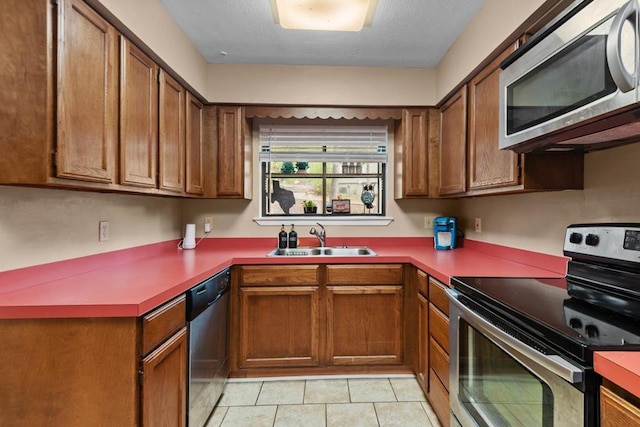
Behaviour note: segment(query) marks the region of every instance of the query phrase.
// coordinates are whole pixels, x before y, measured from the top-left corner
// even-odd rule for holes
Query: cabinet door
[[[441,122],[440,155],[439,172],[440,178],[439,195],[449,195],[463,193],[466,191],[466,141],[467,131],[466,127],[467,107],[467,87],[465,85],[444,104],[441,109]]]
[[[117,147],[118,127],[117,116],[118,104],[117,59],[117,37],[115,29],[81,0],[61,0],[58,7],[57,74],[57,126],[56,175],[59,177],[106,183],[113,183],[115,179],[115,155]]]
[[[398,364],[403,362],[403,326],[402,321],[403,315],[402,302],[403,290],[402,286],[372,286],[330,286],[327,290],[327,363],[333,365],[351,365]]]
[[[603,427],[636,426],[640,425],[640,408],[634,405],[629,401],[620,396],[605,386],[600,386],[600,403],[601,425]]]
[[[218,139],[217,162],[217,197],[240,198],[245,197],[245,155],[249,155],[249,153],[245,153],[243,119],[243,112],[242,107],[222,107],[218,109]]]
[[[241,288],[240,343],[240,367],[245,368],[266,367],[317,366],[319,361],[319,286],[271,286]]]
[[[401,184],[402,188],[397,188],[396,198],[407,197],[429,197],[429,154],[427,138],[429,126],[429,119],[428,110],[421,109],[402,110],[402,140],[396,144],[396,164],[402,177],[396,178],[396,183]]]
[[[143,427],[152,426],[186,426],[186,408],[187,360],[188,349],[187,340],[187,329],[184,327],[154,351],[142,360],[142,423]]]
[[[204,162],[203,117],[203,105],[194,96],[187,92],[186,97],[186,193],[201,195],[204,194]]]
[[[469,82],[469,189],[475,189],[505,186],[513,186],[518,184],[518,155],[512,151],[504,150],[499,150],[499,89],[500,63],[515,50],[515,44],[506,50]]]
[[[149,57],[123,37],[121,37],[120,120],[120,184],[155,188],[157,184],[158,119],[158,66]]]
[[[428,329],[429,325],[428,320],[428,300],[422,295],[419,292],[417,296],[418,308],[418,313],[417,320],[418,324],[417,331],[417,336],[418,342],[417,349],[418,353],[417,358],[417,372],[416,376],[419,383],[422,388],[426,392],[428,388],[429,351],[429,334]]]
[[[160,75],[160,129],[159,148],[160,188],[166,190],[179,193],[184,191],[185,147],[185,90],[177,81],[161,70]]]

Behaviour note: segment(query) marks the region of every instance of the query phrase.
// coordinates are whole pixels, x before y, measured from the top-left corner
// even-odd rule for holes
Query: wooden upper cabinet
[[[440,176],[439,195],[450,195],[464,193],[466,190],[466,141],[467,131],[466,127],[467,109],[467,86],[465,85],[449,99],[446,102],[441,108],[441,125],[439,175]]]
[[[203,123],[203,104],[197,100],[194,96],[187,92],[186,97],[186,193],[200,195],[204,194],[204,146]]]
[[[395,161],[397,177],[396,179],[395,198],[416,198],[433,197],[437,195],[437,183],[439,136],[439,114],[437,109],[403,109],[399,135],[400,139],[395,145]]]
[[[161,69],[160,74],[160,97],[159,118],[160,122],[159,155],[160,180],[159,189],[167,190],[178,193],[184,192],[185,186],[185,105],[186,91],[179,83]]]
[[[219,107],[218,112],[218,133],[216,191],[216,196],[222,198],[251,198],[251,186],[252,182],[251,167],[251,139],[249,135],[245,135],[246,131],[244,124],[244,112],[242,107]]]
[[[512,151],[499,149],[499,78],[501,70],[500,63],[515,50],[516,45],[514,43],[469,82],[469,121],[468,125],[469,149],[469,189],[487,188],[499,186],[510,186],[518,184],[518,155]]]
[[[58,5],[58,31],[57,50],[58,54],[57,67],[58,74],[57,89],[57,121],[56,176],[94,182],[111,183],[115,182],[115,160],[117,147],[118,129],[117,34],[114,28],[81,0],[59,0]]]
[[[157,186],[158,142],[158,68],[156,63],[125,38],[121,37],[120,111],[120,184],[154,188]]]

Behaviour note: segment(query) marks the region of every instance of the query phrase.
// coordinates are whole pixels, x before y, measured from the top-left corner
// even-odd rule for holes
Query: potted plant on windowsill
[[[308,173],[309,163],[307,162],[296,162],[297,173]]]
[[[317,212],[317,205],[312,201],[304,201],[303,204],[304,213],[307,214],[316,214]]]

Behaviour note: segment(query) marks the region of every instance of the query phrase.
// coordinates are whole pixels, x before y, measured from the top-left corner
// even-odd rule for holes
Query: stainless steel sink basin
[[[323,254],[320,248],[299,247],[301,248],[294,248],[276,249],[270,252],[267,256],[318,256]]]
[[[324,250],[324,255],[331,256],[370,256],[377,254],[367,247],[325,247]]]
[[[375,256],[378,254],[367,247],[357,247],[303,247],[291,249],[292,248],[282,249],[275,249],[266,255],[268,256],[343,256],[347,257],[354,256]]]

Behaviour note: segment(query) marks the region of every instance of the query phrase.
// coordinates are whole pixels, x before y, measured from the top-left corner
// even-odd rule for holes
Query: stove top
[[[530,340],[529,344],[543,351],[548,348],[582,363],[591,364],[594,350],[605,350],[627,348],[640,349],[640,319],[625,316],[572,297],[567,293],[567,279],[506,278],[486,277],[454,277],[451,284],[462,296],[462,302],[481,313],[497,326],[520,339]]]

